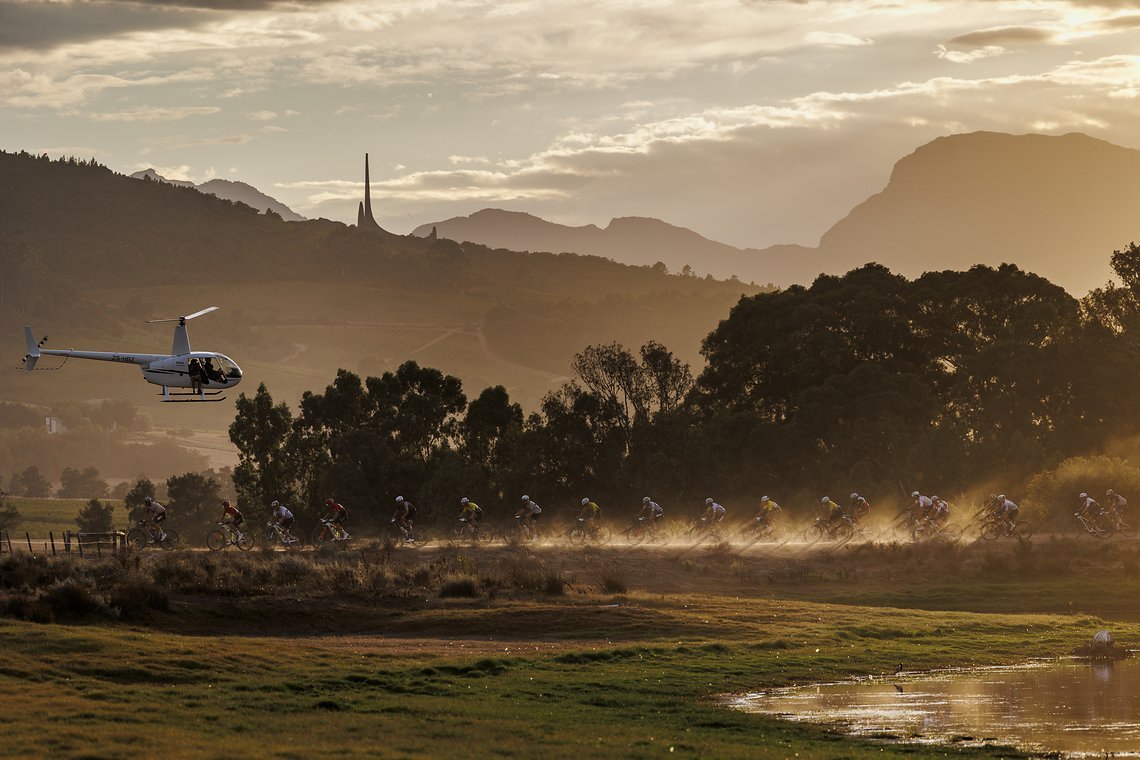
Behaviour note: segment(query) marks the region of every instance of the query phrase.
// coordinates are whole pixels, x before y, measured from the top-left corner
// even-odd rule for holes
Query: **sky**
[[[558,223],[606,225],[613,216],[652,216],[743,248],[790,242],[811,245],[853,206],[884,187],[894,162],[938,136],[979,130],[1055,134],[1079,132],[1140,149],[1140,0],[947,1],[591,0],[291,0],[0,0],[0,149],[92,158],[124,174],[152,167],[168,178],[201,182],[216,177],[248,182],[306,216],[354,222],[363,186],[363,156],[370,154],[374,214],[393,233],[489,207],[526,211]]]

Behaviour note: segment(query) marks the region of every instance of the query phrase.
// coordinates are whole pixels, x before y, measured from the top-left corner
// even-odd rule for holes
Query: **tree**
[[[61,487],[57,493],[58,498],[70,498],[105,497],[109,492],[109,487],[106,481],[101,478],[97,469],[89,467],[81,472],[74,468],[65,468],[61,475]]]
[[[20,522],[20,512],[5,498],[7,494],[0,490],[0,531],[6,531],[15,527]]]
[[[139,478],[127,492],[123,498],[128,517],[132,523],[143,518],[143,511],[146,497],[155,498],[156,494],[156,485],[147,478]]]
[[[275,405],[263,382],[252,399],[241,394],[236,404],[237,414],[229,429],[230,440],[238,447],[239,461],[233,472],[233,479],[240,500],[244,503],[265,504],[274,499],[288,502],[295,498],[298,475],[288,441],[293,425],[293,416],[285,403]]]
[[[13,476],[10,487],[12,495],[34,498],[41,498],[49,496],[51,492],[51,484],[34,464]]]
[[[113,528],[113,504],[109,502],[102,502],[96,498],[91,498],[79,513],[76,520],[80,532],[87,533],[103,533],[110,532]]]
[[[166,481],[169,497],[167,506],[172,517],[176,517],[184,524],[196,527],[205,526],[213,516],[221,514],[220,501],[220,486],[216,480],[198,473],[188,473],[171,477]]]

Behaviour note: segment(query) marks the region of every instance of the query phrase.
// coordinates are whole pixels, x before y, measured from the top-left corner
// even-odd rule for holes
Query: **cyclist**
[[[537,535],[537,522],[541,516],[542,508],[527,495],[522,495],[522,506],[515,512],[515,518],[521,521],[523,528],[529,537],[533,537]]]
[[[414,519],[417,512],[417,508],[412,503],[401,496],[396,496],[396,509],[391,520],[396,523],[403,529],[405,536],[405,541],[408,543],[414,542],[413,531]]]
[[[705,500],[706,509],[700,520],[710,524],[714,524],[722,522],[726,515],[726,509],[710,497]]]
[[[647,525],[650,530],[655,530],[659,521],[663,518],[663,508],[648,496],[642,498],[642,506],[637,516],[638,519],[645,518]]]
[[[948,502],[935,495],[931,497],[932,505],[928,513],[927,518],[932,524],[939,528],[943,527],[949,519],[950,511],[950,506]]]
[[[1115,493],[1113,489],[1109,489],[1106,493],[1107,501],[1108,505],[1106,510],[1109,516],[1117,523],[1121,522],[1127,509],[1127,502],[1126,498],[1119,494]]]
[[[245,537],[238,527],[244,522],[244,518],[240,510],[233,506],[229,500],[223,500],[222,505],[223,511],[222,522],[232,527],[237,536],[238,541],[242,540]]]
[[[295,539],[290,532],[295,520],[293,514],[283,505],[279,501],[275,500],[271,502],[272,518],[278,527],[283,531],[286,542],[293,542]]]
[[[460,499],[461,512],[459,518],[460,521],[469,527],[472,535],[477,535],[483,514],[481,507],[466,497]]]
[[[152,539],[158,542],[165,540],[167,536],[160,525],[167,518],[167,511],[166,507],[150,496],[144,497],[145,519],[152,535]]]
[[[933,505],[933,501],[916,490],[911,493],[912,505],[911,513],[917,521],[928,517],[930,509]]]
[[[581,508],[578,515],[579,520],[585,520],[584,527],[589,535],[595,534],[597,530],[596,525],[601,513],[601,508],[587,497],[583,497],[581,501]]]
[[[350,537],[343,525],[347,517],[347,508],[332,498],[327,498],[325,503],[326,507],[326,513],[323,519],[329,520],[333,529],[334,536],[334,540],[346,540]]]
[[[845,517],[843,507],[837,502],[831,500],[827,495],[821,498],[821,504],[819,516],[822,519],[828,524],[829,530],[832,528]]]
[[[755,519],[758,527],[768,529],[773,528],[774,513],[782,511],[781,507],[767,495],[763,495],[760,500],[757,513]]]
[[[853,522],[857,522],[870,511],[870,506],[866,499],[857,493],[852,493],[849,498],[849,502],[844,511],[845,516],[852,520]]]
[[[1100,519],[1104,512],[1100,504],[1083,491],[1078,497],[1078,511],[1076,514],[1092,524],[1097,531],[1103,530]]]
[[[1010,500],[1003,494],[998,494],[995,500],[993,511],[994,518],[1002,525],[1007,533],[1011,531],[1016,524],[1019,508],[1017,504]]]

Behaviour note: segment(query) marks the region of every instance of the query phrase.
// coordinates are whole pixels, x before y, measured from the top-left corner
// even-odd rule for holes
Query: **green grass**
[[[27,531],[33,541],[47,538],[50,530],[58,538],[66,531],[77,531],[76,517],[89,500],[82,499],[30,498],[22,497],[8,497],[7,500],[20,512],[20,522],[11,532],[13,540],[18,536],[22,538]],[[125,523],[125,512],[121,509],[122,500],[113,500],[116,505],[116,518],[121,518],[119,523]]]
[[[785,601],[696,598],[653,600],[634,595],[609,608],[598,598],[537,606],[518,639],[506,633],[488,641],[483,625],[501,610],[458,607],[442,626],[433,610],[407,610],[408,623],[424,614],[422,631],[405,636],[198,636],[97,626],[71,627],[0,622],[0,644],[7,655],[0,669],[0,697],[35,719],[10,721],[5,734],[5,752],[12,754],[211,754],[303,756],[341,754],[399,756],[580,757],[584,755],[739,757],[910,755],[945,754],[947,749],[893,746],[845,739],[825,730],[725,709],[718,696],[770,686],[891,672],[900,660],[911,669],[963,664],[990,664],[1055,653],[1092,622],[1052,617],[876,610]],[[656,635],[629,635],[632,618],[651,621]]]

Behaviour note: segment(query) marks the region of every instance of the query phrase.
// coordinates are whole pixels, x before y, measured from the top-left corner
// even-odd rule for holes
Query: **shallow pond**
[[[734,699],[735,708],[770,714],[793,720],[833,724],[854,735],[887,737],[905,741],[970,745],[989,744],[1015,745],[1027,749],[1078,755],[1112,753],[1140,755],[1140,657],[1111,664],[1092,664],[1066,660],[1015,667],[944,671],[771,690]]]

